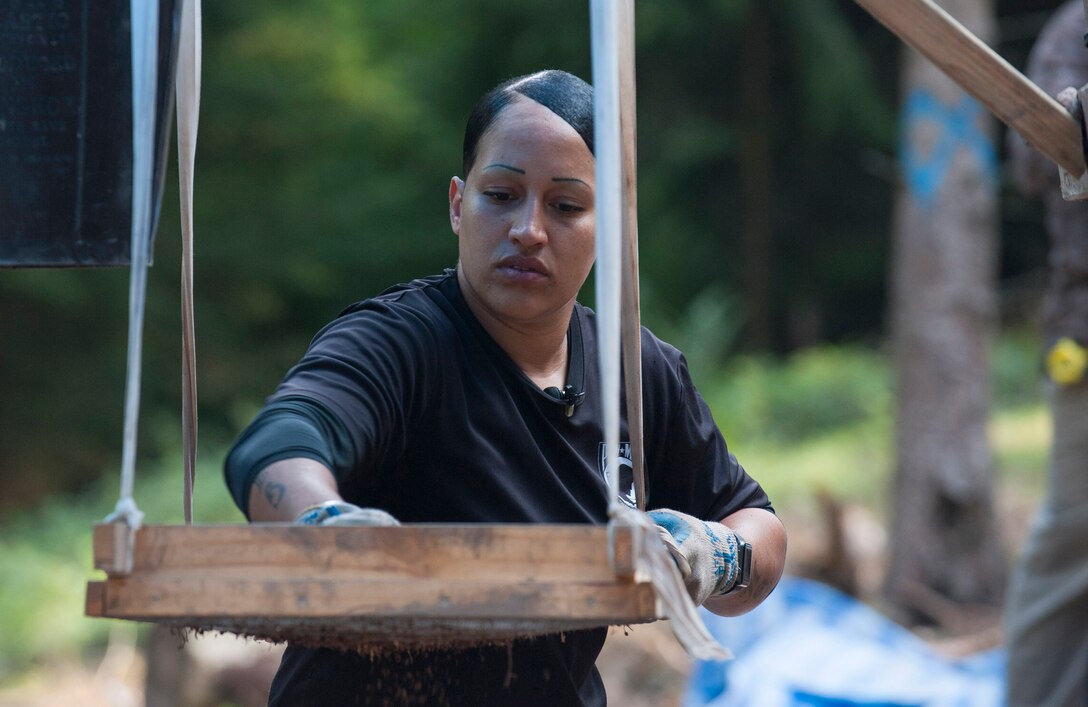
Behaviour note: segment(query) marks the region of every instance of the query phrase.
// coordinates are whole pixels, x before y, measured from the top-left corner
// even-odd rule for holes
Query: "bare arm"
[[[337,483],[331,471],[319,462],[308,458],[291,458],[274,462],[259,472],[249,492],[249,515],[252,522],[292,522],[309,506],[333,500],[341,500]]]
[[[703,604],[709,611],[722,616],[735,616],[748,612],[764,600],[777,584],[783,573],[787,541],[784,526],[775,514],[763,509],[750,508],[736,511],[720,521],[738,533],[753,547],[750,585],[726,595],[710,598]]]

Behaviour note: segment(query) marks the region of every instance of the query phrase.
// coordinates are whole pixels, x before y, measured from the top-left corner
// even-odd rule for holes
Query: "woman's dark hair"
[[[510,79],[500,84],[479,99],[471,113],[466,126],[463,147],[463,176],[467,176],[476,160],[479,141],[505,107],[513,101],[516,95],[524,96],[547,108],[565,121],[580,135],[590,151],[594,151],[593,134],[593,88],[577,76],[561,70],[545,70],[535,73]]]

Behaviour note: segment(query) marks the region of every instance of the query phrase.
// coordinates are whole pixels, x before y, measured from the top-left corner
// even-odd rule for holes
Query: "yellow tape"
[[[1060,385],[1073,385],[1084,380],[1086,369],[1088,369],[1088,350],[1069,337],[1061,337],[1051,348],[1045,357],[1045,366],[1047,374],[1051,380]]]

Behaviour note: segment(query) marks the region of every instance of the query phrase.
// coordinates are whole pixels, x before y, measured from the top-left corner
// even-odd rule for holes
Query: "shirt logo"
[[[618,495],[620,501],[631,508],[636,508],[636,500],[633,473],[633,465],[631,459],[631,443],[622,441],[619,445],[619,455],[618,459],[619,469],[619,482],[621,491]],[[598,459],[599,463],[599,471],[607,487],[609,482],[607,467],[606,445],[602,441],[599,445]]]

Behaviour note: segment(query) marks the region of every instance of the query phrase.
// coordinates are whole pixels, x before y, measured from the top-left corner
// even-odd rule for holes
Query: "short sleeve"
[[[325,406],[347,429],[355,456],[353,469],[364,476],[401,456],[406,442],[409,423],[419,405],[419,398],[428,366],[427,327],[412,311],[393,302],[371,300],[350,308],[316,335],[305,355],[288,373],[268,402],[272,402],[296,396],[315,400]]]
[[[685,359],[674,349],[663,349],[656,367],[666,369],[657,372],[653,391],[654,419],[663,414],[663,419],[647,429],[647,442],[652,441],[652,453],[647,451],[650,482],[649,506],[674,508],[707,520],[718,520],[742,508],[761,508],[774,511],[770,501],[760,484],[748,474],[728,447],[705,401],[692,383]]]

